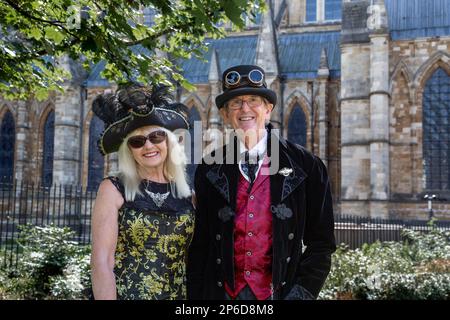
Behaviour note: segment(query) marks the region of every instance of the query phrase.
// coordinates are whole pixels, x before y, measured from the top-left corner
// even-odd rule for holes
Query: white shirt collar
[[[266,132],[265,130],[264,135],[259,141],[252,149],[248,150],[245,145],[241,140],[239,140],[241,153],[246,152],[244,151],[249,151],[249,155],[251,156],[255,156],[257,155],[261,156],[265,154],[267,146],[267,130]]]

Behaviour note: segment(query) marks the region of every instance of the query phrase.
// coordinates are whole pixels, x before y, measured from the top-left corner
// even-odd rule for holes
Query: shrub
[[[410,300],[421,299],[450,299],[450,232],[431,228],[431,232],[425,233],[409,230],[403,230],[404,242],[378,242],[353,250],[344,245],[339,246],[332,258],[332,265],[330,273],[319,296],[320,299],[367,299],[371,300],[390,299],[406,299]]]
[[[17,268],[8,272],[8,276],[3,286],[10,298],[17,299],[85,299],[84,291],[90,286],[89,259],[90,261],[89,247],[81,246],[69,239],[74,238],[74,232],[69,228],[61,228],[50,225],[43,227],[26,225],[22,226],[18,242],[22,249]]]

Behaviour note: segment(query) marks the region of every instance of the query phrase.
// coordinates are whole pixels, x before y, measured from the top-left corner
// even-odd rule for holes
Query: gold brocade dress
[[[191,202],[191,198],[179,199],[173,197],[168,183],[158,183],[147,180],[142,180],[140,188],[143,195],[136,195],[134,202],[125,202],[119,211],[119,227],[115,258],[115,267],[114,271],[116,278],[117,298],[128,300],[179,300],[186,299],[186,260],[188,247],[192,239],[194,228],[194,209]],[[117,177],[108,177],[120,192],[124,195],[124,186]]]

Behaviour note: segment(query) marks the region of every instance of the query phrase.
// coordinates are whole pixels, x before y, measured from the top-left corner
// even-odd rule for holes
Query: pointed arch
[[[3,107],[5,108],[0,109],[0,183],[12,183],[14,180],[15,146],[16,144],[16,122],[14,118],[13,113],[8,107]]]
[[[205,116],[203,111],[207,111],[205,110],[207,109],[205,105],[202,101],[199,96],[194,93],[192,93],[185,99],[181,102],[184,104],[190,109],[194,106],[198,109],[197,110],[199,113],[203,123],[207,123],[204,121],[206,121]]]
[[[423,93],[424,87],[427,81],[434,73],[438,68],[442,68],[450,75],[450,55],[447,53],[442,51],[438,51],[429,58],[417,71],[414,76],[413,85],[417,90],[415,96],[415,101],[419,101]]]
[[[55,118],[55,111],[53,105],[48,105],[41,114],[39,135],[40,145],[39,151],[40,159],[40,177],[42,185],[48,187],[52,185],[53,181],[53,171],[54,149]]]
[[[290,94],[285,102],[287,106],[283,121],[283,126],[284,130],[283,135],[284,137],[288,137],[289,131],[289,121],[293,112],[295,108],[299,107],[303,113],[306,121],[306,146],[310,140],[311,132],[310,118],[311,116],[310,110],[311,110],[310,104],[308,100],[304,94],[297,90]]]
[[[411,102],[414,100],[413,91],[412,85],[413,86],[414,75],[404,60],[400,60],[395,67],[390,79],[389,89],[389,93],[393,96],[393,91],[394,83],[401,73],[404,77],[408,86],[410,97]]]
[[[309,98],[301,91],[297,89],[290,93],[289,95],[285,101],[285,103],[287,106],[291,106],[294,100],[299,100],[302,105],[302,107],[306,108],[304,111],[308,113],[310,113],[311,109],[311,102]]]
[[[5,101],[1,104],[0,109],[0,119],[2,119],[7,112],[10,112],[13,117],[15,122],[16,122],[16,116],[14,110],[14,109],[10,104]]]

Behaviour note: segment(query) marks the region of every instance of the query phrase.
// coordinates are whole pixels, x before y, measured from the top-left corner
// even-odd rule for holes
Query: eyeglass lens
[[[262,98],[259,96],[251,96],[251,97],[245,100],[240,98],[231,99],[228,104],[229,108],[234,109],[239,109],[243,106],[244,102],[246,102],[248,106],[253,108],[258,106],[262,104]]]

